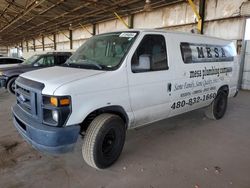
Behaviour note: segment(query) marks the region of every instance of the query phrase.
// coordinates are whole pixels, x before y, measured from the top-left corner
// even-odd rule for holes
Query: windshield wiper
[[[98,68],[100,70],[104,69],[103,68],[102,66],[97,63],[93,62],[94,63],[85,63],[80,65],[94,66]]]
[[[68,62],[61,65],[62,66],[66,66],[70,67],[83,68],[99,70],[109,70],[109,66],[108,68],[106,65],[100,64],[93,60],[88,59],[84,60],[82,60],[75,62],[70,59],[67,61]]]

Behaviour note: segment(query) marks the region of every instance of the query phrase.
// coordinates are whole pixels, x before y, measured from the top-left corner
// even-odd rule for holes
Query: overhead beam
[[[32,20],[36,17],[42,16],[44,14],[54,8],[57,7],[64,2],[65,2],[65,0],[61,0],[59,1],[55,4],[52,5],[44,10],[40,12],[39,13],[39,14],[34,16],[23,22],[22,23],[11,30],[12,31],[18,28],[19,27],[20,27],[25,24],[26,24]],[[47,21],[49,21],[48,19]]]
[[[29,14],[25,16],[10,28],[9,28],[2,34],[0,34],[4,39],[5,43],[11,44],[21,40],[24,38],[28,39],[32,39],[34,37],[38,37],[38,33],[45,35],[50,35],[54,33],[59,30],[63,31],[68,29],[70,24],[75,26],[81,24],[83,25],[94,24],[98,23],[102,21],[108,21],[114,19],[113,12],[116,11],[120,13],[120,16],[128,16],[128,13],[134,13],[138,12],[142,9],[144,1],[140,0],[133,0],[129,1],[123,0],[118,0],[116,1],[112,0],[112,4],[108,3],[108,1],[99,1],[95,4],[93,0],[88,0],[77,3],[73,1],[73,5],[67,1],[64,3],[56,7],[55,11],[49,11],[41,15],[33,9]],[[11,32],[11,34],[8,32],[17,26],[34,17],[36,19],[28,24],[30,27],[24,27],[22,30],[21,27],[13,31],[21,31],[20,33],[16,32]],[[158,8],[172,4],[161,0],[162,1],[152,2],[153,8]],[[52,13],[58,13],[58,17],[53,18],[49,20],[49,22],[44,19],[40,19],[39,16],[44,17],[52,15]],[[60,1],[48,0],[43,5],[43,9],[50,7],[52,2],[55,4]],[[129,23],[130,21],[133,22],[133,18],[127,22],[130,27],[133,27],[133,23]],[[183,2],[188,0],[178,0],[174,2]],[[70,12],[64,12],[66,7]],[[67,6],[67,2],[68,3],[73,6]],[[29,24],[35,23],[33,27]],[[133,10],[129,12],[125,10],[130,10],[133,9]],[[33,0],[28,0],[26,2],[30,2]],[[140,5],[135,8],[134,9],[135,5]],[[79,8],[80,5],[83,8]],[[86,11],[80,11],[84,9]],[[79,5],[77,7],[74,5]],[[37,14],[37,16],[32,14]],[[1,25],[4,26],[4,24]]]
[[[120,19],[121,23],[122,23],[128,28],[130,28],[128,24],[129,23],[125,23],[127,22],[120,16],[119,16],[117,12],[114,12],[114,14],[119,21]]]
[[[0,29],[0,33],[7,29],[15,23],[21,19],[36,7],[44,2],[46,0],[39,0],[41,1],[33,0],[31,4],[26,8],[28,9],[26,9],[12,19],[9,23],[10,24],[5,25],[4,27]]]
[[[93,33],[88,30],[86,26],[85,26],[80,23],[79,24],[80,26],[91,35],[95,35]]]
[[[202,19],[197,9],[195,4],[194,4],[193,0],[187,0],[195,15],[197,19],[198,23],[197,28],[199,33],[201,33],[202,23]]]

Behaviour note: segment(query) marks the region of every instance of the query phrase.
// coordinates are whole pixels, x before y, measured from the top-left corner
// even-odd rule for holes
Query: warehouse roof
[[[14,44],[23,40],[27,40],[38,36],[52,34],[66,29],[73,28],[80,25],[93,24],[107,20],[114,19],[114,12],[117,12],[120,16],[124,16],[136,13],[142,11],[146,11],[152,8],[153,9],[165,6],[172,3],[180,2],[182,0],[116,0],[0,0],[0,44]]]

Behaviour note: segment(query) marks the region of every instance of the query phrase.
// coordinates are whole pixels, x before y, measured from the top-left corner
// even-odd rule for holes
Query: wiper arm
[[[97,63],[93,62],[94,63],[84,63],[83,65],[91,66],[95,66],[96,67],[100,70],[104,69],[103,68],[102,66]]]
[[[104,69],[103,68],[101,65],[92,60],[88,59],[84,60],[82,60],[78,62],[80,66],[81,65],[84,66],[84,65],[88,66],[92,66],[96,67],[100,70]],[[81,63],[82,62],[84,63]]]

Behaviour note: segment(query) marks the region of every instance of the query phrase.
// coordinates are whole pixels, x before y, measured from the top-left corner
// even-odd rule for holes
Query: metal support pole
[[[199,14],[201,18],[201,29],[200,27],[201,31],[200,30],[201,34],[204,34],[204,24],[205,14],[205,10],[206,0],[200,0],[199,5]]]
[[[42,47],[43,51],[45,51],[44,38],[43,34],[42,36]]]
[[[34,53],[36,50],[36,48],[35,39],[33,39],[33,47]]]
[[[247,43],[245,40],[242,41],[243,45],[241,51],[241,55],[240,55],[238,60],[239,62],[238,61],[239,65],[239,72],[238,83],[238,87],[237,85],[238,90],[242,89],[243,76],[244,72],[244,71],[245,55]]]
[[[23,53],[23,41],[21,41],[21,50]]]
[[[133,29],[134,27],[134,14],[133,14],[128,17],[128,21],[129,29]]]
[[[54,48],[55,51],[57,49],[56,38],[56,34],[53,34],[53,38]]]
[[[114,14],[117,18],[119,20],[129,29],[130,27],[129,26],[122,17],[120,17],[115,11]]]
[[[92,34],[95,35],[96,35],[96,24],[93,24],[93,30]]]
[[[92,33],[88,30],[86,26],[85,26],[80,23],[79,24],[80,26],[91,35],[93,35],[93,33]]]
[[[26,41],[26,49],[28,53],[29,51],[29,45],[27,39]]]
[[[73,49],[73,34],[72,30],[69,30],[69,35],[70,45],[70,49]]]
[[[198,21],[198,25],[197,28],[199,32],[200,33],[201,33],[202,23],[202,19],[196,8],[196,6],[193,1],[194,0],[188,0],[189,4],[191,7],[194,13],[195,14]]]

